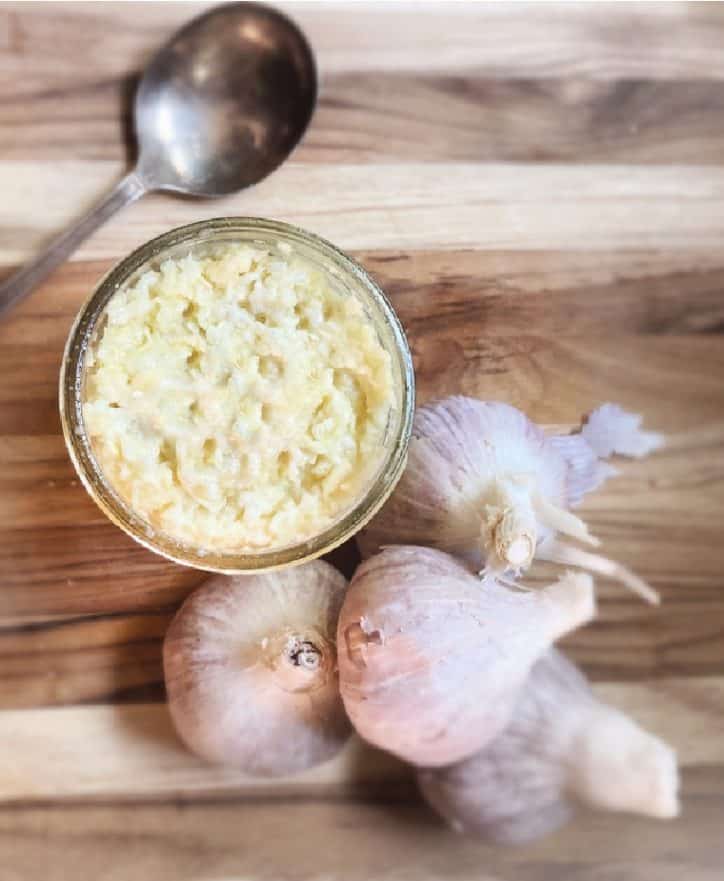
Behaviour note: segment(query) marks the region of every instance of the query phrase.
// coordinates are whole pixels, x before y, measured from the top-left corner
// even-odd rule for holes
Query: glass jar
[[[66,446],[83,485],[108,518],[144,546],[169,559],[191,567],[226,573],[253,572],[298,564],[320,556],[353,536],[379,509],[391,493],[404,468],[414,409],[414,376],[410,352],[400,322],[385,295],[362,267],[327,241],[289,224],[256,218],[231,217],[203,221],[174,229],[142,245],[110,270],[83,305],[68,335],[60,376],[60,413]],[[328,276],[332,285],[358,298],[391,359],[395,399],[390,409],[379,467],[361,496],[338,519],[317,535],[286,547],[259,552],[223,552],[191,546],[157,530],[130,508],[105,478],[92,449],[83,421],[84,376],[87,353],[106,305],[120,287],[131,283],[168,257],[178,257],[217,242],[237,242],[276,248],[283,243]]]

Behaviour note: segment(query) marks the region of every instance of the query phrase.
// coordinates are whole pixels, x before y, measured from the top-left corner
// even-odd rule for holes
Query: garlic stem
[[[312,691],[326,684],[330,673],[330,647],[326,639],[315,630],[310,628],[306,633],[283,632],[268,640],[263,650],[262,660],[272,671],[275,684],[284,691],[290,693]]]
[[[295,666],[301,667],[307,670],[315,670],[319,667],[322,660],[322,654],[318,648],[309,640],[291,639],[286,648],[286,654],[290,662]]]
[[[670,818],[679,814],[677,765],[675,752],[658,738],[641,729],[635,722],[613,708],[594,702],[569,750],[568,788],[579,798],[593,807],[632,812],[659,818]]]
[[[623,565],[611,559],[576,548],[556,540],[539,545],[536,558],[564,565],[571,565],[591,571],[614,579],[623,584],[646,601],[655,605],[660,604],[660,595],[649,584]]]
[[[481,532],[481,544],[486,555],[488,568],[492,571],[527,568],[531,563],[536,549],[538,533],[536,515],[531,502],[530,491],[526,485],[517,483],[511,480],[496,480],[490,502],[485,506]]]
[[[537,491],[533,491],[525,481],[506,479],[496,481],[488,503],[485,507],[481,531],[481,544],[486,557],[488,571],[495,573],[511,569],[517,572],[530,566],[537,550],[539,523],[551,530],[571,537],[594,546],[600,542],[590,534],[584,521],[569,511],[555,505]]]

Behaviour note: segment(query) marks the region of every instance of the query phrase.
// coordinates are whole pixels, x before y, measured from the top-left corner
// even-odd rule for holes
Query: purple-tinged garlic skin
[[[564,824],[573,815],[577,800],[595,808],[631,812],[659,818],[669,818],[678,815],[678,774],[675,753],[658,738],[644,731],[624,714],[597,701],[583,676],[562,654],[553,649],[537,662],[517,700],[510,722],[492,743],[465,760],[444,768],[418,770],[418,783],[428,803],[456,830],[500,843],[514,844],[536,840]]]
[[[357,538],[363,558],[390,544],[414,544],[436,548],[466,559],[492,573],[525,571],[545,547],[550,554],[563,554],[559,534],[595,546],[584,522],[569,510],[616,471],[601,458],[615,454],[641,456],[661,445],[661,436],[640,431],[638,417],[608,403],[592,413],[579,432],[569,436],[549,437],[516,408],[497,402],[487,402],[456,395],[424,406],[416,411],[405,473],[385,506]],[[654,603],[658,597],[648,586],[623,567],[589,554],[586,566],[616,577]],[[571,565],[580,565],[571,557]]]
[[[354,575],[340,614],[337,638],[341,692],[350,719],[362,738],[417,765],[435,766],[449,764],[478,750],[508,724],[517,693],[534,663],[558,637],[591,619],[595,610],[592,580],[589,575],[567,573],[556,583],[537,591],[518,591],[504,586],[491,576],[481,580],[460,561],[438,550],[409,547],[390,547],[363,563]]]
[[[346,589],[346,580],[335,568],[320,560],[278,572],[233,577],[214,576],[188,598],[171,623],[164,642],[163,659],[169,709],[177,732],[189,749],[208,761],[235,767],[251,775],[272,776],[296,773],[330,758],[343,746],[351,730],[340,696],[335,641],[337,620]]]

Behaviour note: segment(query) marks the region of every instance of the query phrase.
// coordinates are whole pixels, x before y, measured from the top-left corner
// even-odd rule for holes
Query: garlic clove
[[[466,759],[446,767],[418,770],[418,779],[422,793],[433,808],[454,827],[496,842],[512,843],[535,840],[560,825],[571,816],[577,801],[595,808],[644,814],[651,817],[668,818],[678,814],[678,774],[675,754],[666,744],[611,707],[596,700],[582,674],[560,653],[553,648],[536,663],[519,695],[507,726],[491,743]]]
[[[465,762],[457,766],[459,772],[441,773],[441,769],[420,769],[417,774],[418,786],[427,803],[457,832],[500,844],[517,845],[532,842],[549,834],[569,822],[574,813],[574,806],[564,797],[552,796],[548,785],[539,786],[535,776],[507,776],[505,765],[486,762],[473,771]],[[469,785],[472,778],[476,785]]]
[[[442,552],[419,547],[391,547],[363,563],[354,575],[339,618],[338,643],[341,693],[350,719],[363,738],[416,764],[434,766],[450,763],[468,755],[494,737],[508,722],[517,692],[537,658],[561,635],[591,619],[595,610],[592,581],[589,575],[567,573],[553,585],[536,592],[510,590],[488,574],[481,582],[462,562]]]
[[[407,467],[395,491],[382,510],[358,537],[361,553],[366,557],[388,543],[426,545],[462,555],[475,551],[487,552],[496,545],[491,530],[497,519],[495,512],[520,521],[520,532],[531,536],[535,545],[537,533],[534,515],[530,509],[530,490],[536,485],[560,504],[564,501],[566,465],[562,458],[547,442],[545,435],[518,410],[505,404],[455,396],[421,407],[416,411]],[[489,521],[489,530],[485,532],[485,521]]]
[[[593,412],[580,431],[572,435],[548,437],[521,412],[504,404],[456,396],[422,406],[416,413],[406,470],[394,493],[378,515],[357,538],[363,558],[390,544],[426,545],[458,556],[495,575],[523,572],[559,534],[593,546],[599,545],[581,518],[568,510],[615,472],[602,458],[615,454],[642,455],[660,446],[661,437],[640,430],[640,418],[610,403]],[[624,567],[611,563],[607,571],[650,602],[656,602],[656,592]],[[593,571],[600,571],[602,558],[591,557]]]
[[[180,737],[192,751],[209,761],[236,767],[252,775],[271,776],[301,771],[336,754],[351,732],[339,694],[335,640],[337,619],[346,587],[345,578],[326,562],[315,562],[278,572],[236,577],[214,576],[188,598],[172,622],[164,642],[163,661],[170,714]]]
[[[658,738],[642,729],[632,720],[613,708],[595,702],[571,747],[571,753],[577,759],[570,763],[567,785],[578,798],[592,806],[617,811],[626,811],[663,819],[675,817],[679,814],[677,761],[674,751]]]

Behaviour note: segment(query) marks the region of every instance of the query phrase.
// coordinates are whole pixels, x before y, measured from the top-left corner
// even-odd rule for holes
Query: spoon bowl
[[[162,189],[196,196],[213,197],[232,193],[258,182],[282,163],[300,139],[311,118],[316,99],[316,75],[313,55],[302,33],[289,19],[269,7],[248,3],[235,3],[210,10],[185,26],[151,59],[136,94],[134,115],[140,151],[138,171],[148,189]]]
[[[153,56],[140,82],[134,105],[134,119],[139,148],[138,164],[103,199],[52,242],[38,257],[0,284],[0,316],[18,302],[79,246],[90,234],[125,205],[156,189],[195,197],[217,197],[236,192],[261,180],[282,163],[306,131],[316,102],[317,82],[313,53],[302,33],[286,16],[262,4],[240,1],[213,8],[185,25]]]

